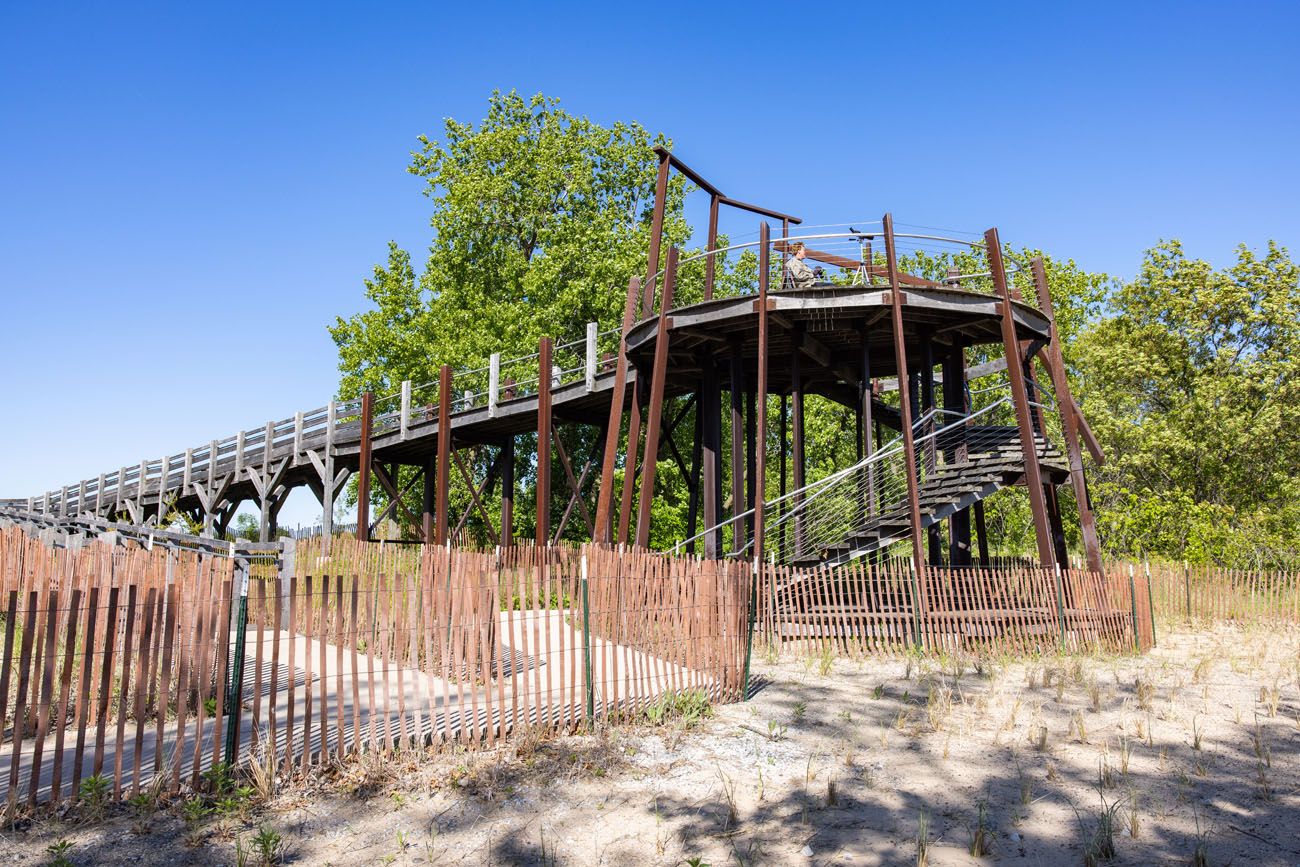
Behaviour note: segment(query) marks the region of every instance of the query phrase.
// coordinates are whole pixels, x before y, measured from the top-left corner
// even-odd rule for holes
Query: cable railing
[[[763,537],[769,552],[780,562],[816,559],[836,550],[846,557],[885,547],[908,536],[911,526],[905,444],[900,433],[864,460],[764,503]],[[932,407],[912,424],[914,451],[923,518],[1010,474],[1024,462],[1011,394],[1003,383],[1002,393],[969,414]],[[755,511],[751,508],[676,544],[677,553],[708,536],[729,531],[734,539],[741,523],[752,523]],[[1053,456],[1054,427],[1039,431],[1037,423],[1034,449],[1040,461]],[[729,557],[752,557],[754,541],[752,536],[737,550],[733,544]],[[1042,412],[1043,422],[1055,416]]]

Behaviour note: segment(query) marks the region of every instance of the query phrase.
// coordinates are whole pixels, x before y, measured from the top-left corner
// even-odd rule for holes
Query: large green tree
[[[391,390],[402,380],[431,381],[442,363],[463,367],[479,366],[494,351],[506,358],[535,352],[539,337],[579,337],[586,322],[617,323],[621,318],[628,278],[644,270],[657,162],[651,146],[668,142],[635,123],[600,124],[564,111],[557,100],[538,95],[528,99],[512,91],[490,96],[487,115],[478,125],[447,119],[440,140],[421,136],[408,171],[426,180],[425,195],[431,199],[433,236],[423,270],[416,274],[409,253],[390,242],[387,262],[364,285],[373,308],[337,322],[330,330],[339,350],[342,395]],[[676,177],[669,190],[665,235],[680,244],[689,232],[680,210],[686,187]]]
[[[1300,551],[1300,295],[1299,270],[1284,249],[1271,242],[1262,255],[1240,246],[1235,264],[1221,270],[1186,255],[1180,242],[1170,241],[1148,251],[1138,276],[1109,293],[1103,314],[1084,333],[1077,347],[1077,376],[1085,410],[1109,456],[1094,485],[1103,536],[1113,548],[1132,554],[1145,553],[1196,560],[1268,565],[1293,559]]]

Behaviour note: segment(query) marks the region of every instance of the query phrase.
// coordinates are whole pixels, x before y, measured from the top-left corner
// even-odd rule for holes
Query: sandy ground
[[[1187,864],[1201,847],[1209,864],[1300,864],[1300,632],[1219,626],[1199,631],[1161,629],[1159,647],[1142,658],[1046,657],[1036,660],[905,658],[849,660],[756,652],[755,671],[764,681],[750,702],[716,708],[714,716],[696,725],[629,726],[542,742],[525,739],[504,750],[401,759],[369,758],[289,782],[273,800],[243,816],[186,825],[175,803],[143,823],[124,807],[106,821],[88,822],[75,810],[39,817],[0,832],[0,863],[48,864],[47,846],[66,839],[73,864],[235,864],[235,839],[247,843],[261,825],[284,837],[286,864],[645,864],[915,864],[924,837],[929,864],[1082,864],[1107,805],[1113,808],[1114,865]],[[976,834],[987,840],[988,855],[969,854]]]

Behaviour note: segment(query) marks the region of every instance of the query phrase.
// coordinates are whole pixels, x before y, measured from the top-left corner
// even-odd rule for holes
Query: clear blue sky
[[[336,356],[325,325],[361,308],[361,283],[392,238],[420,256],[428,241],[428,203],[404,169],[418,133],[439,134],[443,117],[478,120],[493,87],[559,96],[568,110],[604,122],[633,119],[674,139],[677,153],[731,195],[788,209],[821,224],[893,213],[902,222],[978,231],[997,224],[1006,240],[1074,258],[1089,269],[1131,276],[1144,250],[1163,238],[1181,237],[1192,254],[1224,265],[1240,241],[1258,248],[1272,237],[1300,254],[1298,5],[1173,3],[1001,4],[682,5],[575,6],[464,4],[249,4],[9,4],[0,8],[0,306],[6,365],[0,445],[0,496],[25,496],[321,405],[336,387]],[[306,493],[286,506],[286,523],[312,522],[315,502]]]

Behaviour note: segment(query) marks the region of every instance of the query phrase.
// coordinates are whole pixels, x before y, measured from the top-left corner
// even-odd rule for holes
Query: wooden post
[[[450,366],[443,364],[440,369],[439,378],[439,422],[437,434],[437,444],[436,463],[437,475],[436,488],[435,543],[440,546],[447,545],[449,488],[452,443],[450,418],[451,410],[452,373]]]
[[[966,405],[965,382],[964,344],[958,336],[943,361],[943,391],[944,407],[949,413],[964,415],[969,413]],[[949,564],[954,567],[963,567],[971,565],[971,534],[970,507],[955,512],[949,519]],[[944,458],[950,462],[965,462],[966,450],[964,442],[948,448]]]
[[[513,527],[513,506],[515,494],[515,441],[513,435],[509,435],[502,444],[502,452],[500,456],[502,488],[501,503],[501,545],[508,548],[514,546]]]
[[[712,299],[715,285],[715,264],[716,256],[712,254],[716,248],[718,229],[718,221],[720,198],[718,194],[711,194],[708,229],[706,240],[706,250],[707,256],[705,262],[705,276],[703,297],[706,301]]]
[[[802,323],[796,323],[791,336],[791,443],[792,481],[794,492],[792,507],[795,511],[794,532],[794,553],[797,560],[805,550],[806,521],[802,511],[803,495],[801,491],[805,484],[806,473],[804,407],[804,389],[802,373],[802,348],[804,328]]]
[[[1052,381],[1061,418],[1071,480],[1079,513],[1080,525],[1088,567],[1091,571],[1100,572],[1103,568],[1094,516],[1091,507],[1082,461],[1078,420],[1066,373],[1044,264],[1041,257],[1035,257],[1031,264],[1036,293],[1040,308],[1049,319],[1049,341],[1046,358],[1049,375]]]
[[[753,501],[754,516],[753,524],[754,557],[758,564],[762,563],[764,552],[764,530],[766,451],[766,405],[768,385],[768,303],[770,259],[770,226],[765,220],[759,224],[759,295],[755,305],[758,320],[757,381],[752,416],[755,420],[755,437],[751,452],[754,462],[752,482],[755,486]]]
[[[359,460],[357,520],[356,538],[362,542],[370,541],[369,510],[371,467],[371,432],[373,408],[373,393],[367,390],[362,396],[360,430]]]
[[[1024,461],[1027,490],[1034,522],[1040,561],[1044,568],[1052,568],[1056,562],[1053,542],[1049,525],[1024,373],[1021,361],[1019,344],[1015,328],[1014,309],[1003,263],[998,232],[995,227],[985,232],[985,245],[991,274],[1001,300],[1001,327],[1004,349]]]
[[[648,548],[652,506],[665,386],[669,337],[670,317],[678,257],[677,249],[674,245],[669,249],[666,265],[657,327],[655,353],[650,384],[650,396],[647,420],[645,449],[642,460],[642,474],[639,494],[636,545]]]
[[[716,363],[711,351],[702,353],[701,362],[703,371],[700,399],[695,410],[702,418],[699,428],[701,432],[703,520],[704,528],[717,528],[720,520],[721,485],[721,386]],[[721,557],[722,537],[720,528],[709,531],[704,540],[704,556],[710,560]]]
[[[741,340],[738,335],[733,335],[730,344],[731,489],[732,497],[732,528],[733,536],[732,551],[738,553],[745,548],[745,522],[737,517],[747,510],[745,481],[746,475],[744,397],[746,390],[743,363]]]
[[[550,510],[552,435],[552,408],[551,399],[552,377],[552,340],[544,336],[539,342],[538,428],[536,529],[535,540],[538,547],[547,547],[550,542]]]
[[[595,543],[609,544],[612,538],[614,473],[627,384],[627,352],[626,341],[627,333],[634,321],[637,299],[639,292],[639,280],[633,276],[629,281],[622,325],[619,354],[616,362],[614,388],[611,397],[611,404],[597,497]],[[630,467],[624,478],[624,489],[629,490],[632,483]],[[636,443],[629,440],[628,452],[630,462],[636,450]]]
[[[917,601],[923,614],[927,607],[926,584],[924,572],[925,554],[919,504],[919,484],[916,461],[916,453],[912,428],[912,407],[902,311],[903,299],[899,287],[896,251],[892,215],[887,213],[883,219],[887,271],[891,294],[891,307],[895,356],[900,397],[900,410],[909,503],[909,516],[912,532],[914,566],[919,586]]]

